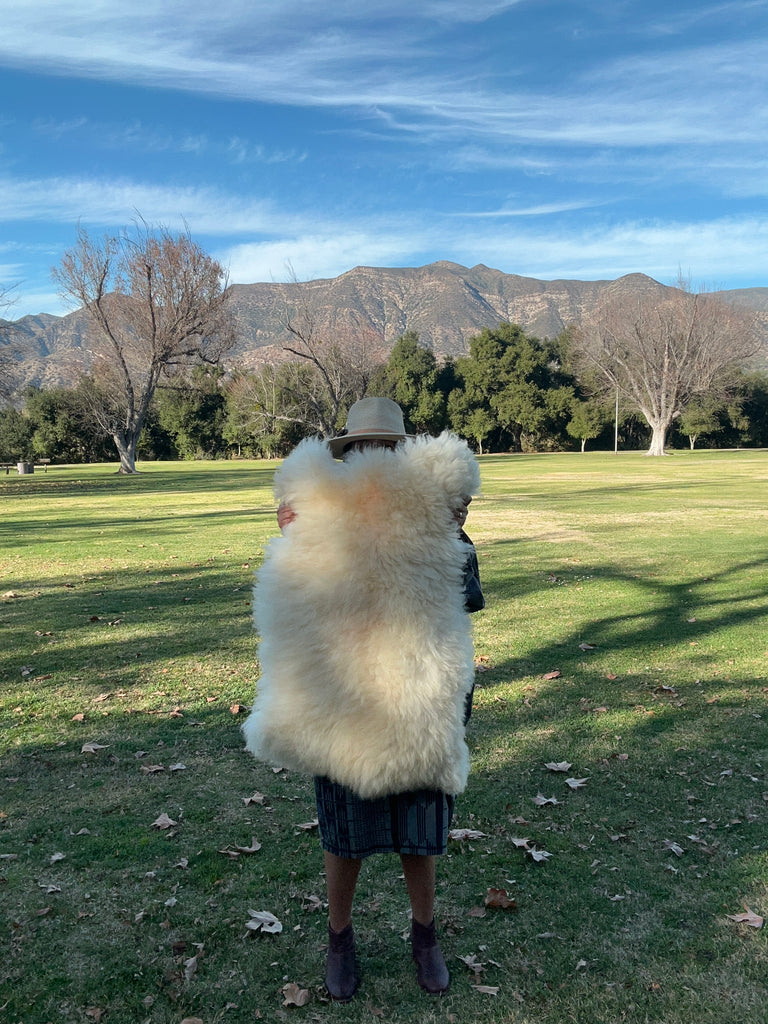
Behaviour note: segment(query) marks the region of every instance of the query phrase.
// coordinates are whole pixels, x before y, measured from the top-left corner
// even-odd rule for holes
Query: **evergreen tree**
[[[385,366],[379,371],[371,385],[371,391],[392,399],[398,403],[403,411],[407,431],[415,433],[424,432],[436,434],[445,428],[447,422],[446,407],[446,396],[441,387],[441,372],[434,353],[429,349],[419,344],[418,333],[408,330],[395,343]]]
[[[32,445],[32,428],[27,417],[11,406],[0,410],[0,462],[7,463],[26,461],[30,458],[33,450]]]
[[[169,434],[179,456],[184,459],[215,458],[224,451],[223,429],[225,418],[225,397],[220,386],[224,371],[218,367],[196,366],[185,381],[172,388],[163,388],[156,394],[159,425]]]
[[[451,426],[459,433],[473,438],[481,445],[480,434],[492,439],[494,446],[519,451],[541,444],[558,444],[569,418],[574,392],[571,380],[562,370],[556,345],[527,335],[518,325],[503,323],[494,329],[486,328],[470,340],[470,355],[456,360],[455,370],[459,383],[449,399]],[[484,416],[476,417],[476,410],[482,410]]]

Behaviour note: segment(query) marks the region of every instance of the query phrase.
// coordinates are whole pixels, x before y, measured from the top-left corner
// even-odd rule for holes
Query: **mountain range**
[[[466,354],[470,338],[484,327],[495,327],[502,321],[517,323],[528,333],[542,338],[555,336],[572,323],[576,325],[610,292],[666,291],[668,287],[640,273],[611,280],[588,281],[568,280],[545,281],[494,270],[483,265],[468,268],[442,260],[419,268],[383,268],[357,267],[337,277],[306,282],[238,284],[232,286],[231,306],[237,325],[237,342],[226,362],[254,366],[285,357],[282,347],[288,336],[285,323],[307,309],[320,336],[363,334],[375,339],[383,352],[388,352],[398,337],[408,330],[418,332],[421,343],[431,347],[439,358]],[[86,312],[81,309],[61,317],[48,314],[31,315],[12,322],[0,320],[0,345],[15,345],[18,375],[26,383],[44,386],[71,385],[90,364],[92,326]],[[718,292],[725,301],[755,314],[765,347],[768,342],[768,286]]]

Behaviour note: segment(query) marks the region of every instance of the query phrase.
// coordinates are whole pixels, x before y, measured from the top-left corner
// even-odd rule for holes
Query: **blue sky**
[[[227,266],[232,283],[333,277],[358,265],[419,266],[441,258],[539,278],[611,279],[637,271],[671,283],[679,271],[710,287],[768,286],[768,0],[516,0],[332,0],[123,1],[105,0],[0,0],[0,287],[16,286],[9,316],[67,312],[49,273],[74,240],[78,221],[96,236],[129,225],[136,216],[176,230],[186,222],[194,238]]]

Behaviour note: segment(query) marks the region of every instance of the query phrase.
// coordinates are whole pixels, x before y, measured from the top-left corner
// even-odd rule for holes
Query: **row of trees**
[[[221,363],[236,341],[225,272],[188,235],[151,229],[142,220],[131,230],[96,243],[83,230],[54,273],[63,292],[90,314],[97,338],[91,372],[72,389],[26,390],[22,409],[11,406],[0,414],[0,455],[4,462],[37,456],[65,462],[104,459],[109,438],[119,454],[121,472],[134,472],[137,453],[156,458],[217,457],[234,452],[244,455],[282,455],[309,432],[329,436],[339,429],[352,402],[369,393],[389,395],[403,407],[409,430],[436,432],[447,427],[467,438],[479,450],[536,450],[616,443],[635,448],[650,436],[649,454],[663,454],[673,427],[687,435],[691,444],[704,435],[724,444],[763,444],[766,378],[739,369],[758,346],[751,321],[712,295],[694,293],[685,281],[666,289],[653,283],[644,291],[616,289],[584,326],[543,341],[508,323],[480,331],[470,342],[468,355],[442,363],[408,331],[387,356],[380,337],[368,329],[329,333],[312,302],[312,289],[296,284],[297,304],[284,312],[285,341],[280,359],[255,371],[236,366],[225,375]]]
[[[552,342],[540,342],[513,325],[503,324],[472,339],[468,356],[441,364],[413,333],[404,334],[367,382],[366,390],[394,398],[404,410],[408,431],[436,433],[448,427],[468,439],[478,451],[566,450],[590,445],[610,449],[615,442],[615,395],[603,396],[585,388],[567,368],[573,357],[568,333]],[[286,454],[305,434],[317,432],[313,407],[319,402],[314,372],[300,360],[289,360],[254,371],[236,370],[228,375],[219,367],[197,367],[182,381],[157,389],[147,411],[138,448],[139,457],[159,459],[246,457],[277,457]],[[21,412],[12,406],[0,411],[0,461],[9,462],[46,458],[69,463],[108,461],[114,454],[113,443],[100,428],[93,411],[93,382],[86,378],[73,388],[26,389]],[[691,399],[676,423],[671,439],[676,445],[768,446],[768,374],[731,373],[727,390]],[[620,399],[618,430],[621,449],[648,446],[651,431],[638,412]],[[340,403],[340,420],[348,403]]]

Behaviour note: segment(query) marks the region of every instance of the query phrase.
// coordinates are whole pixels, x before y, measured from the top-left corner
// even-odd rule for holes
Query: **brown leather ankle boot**
[[[411,938],[413,957],[417,965],[417,982],[423,990],[432,994],[442,994],[448,990],[450,982],[450,977],[436,936],[435,919],[427,926],[421,925],[417,920],[412,920]]]
[[[328,926],[328,945],[325,982],[327,990],[333,999],[340,1002],[349,1002],[357,990],[358,984],[355,957],[355,937],[353,927],[351,923],[338,933]]]

